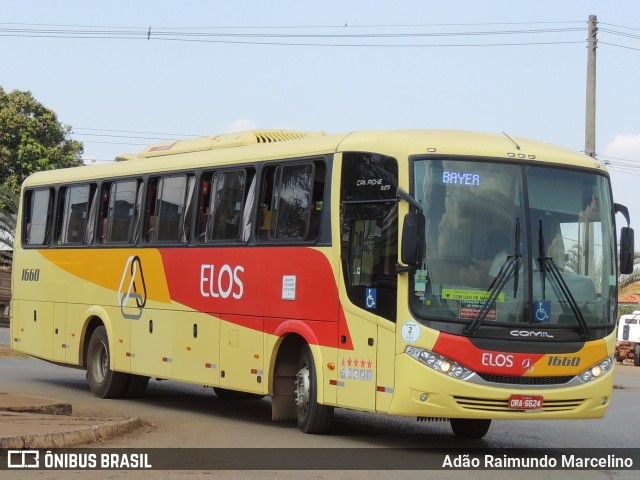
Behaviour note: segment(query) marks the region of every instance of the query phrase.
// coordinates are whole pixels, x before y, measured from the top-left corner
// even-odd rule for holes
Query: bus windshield
[[[556,328],[573,329],[588,338],[597,338],[609,333],[592,326],[613,326],[616,293],[615,250],[612,220],[612,203],[608,179],[602,175],[580,171],[482,160],[414,158],[414,193],[425,214],[425,248],[421,266],[412,274],[409,293],[412,310],[418,318],[431,321],[434,328],[438,328],[437,321],[465,325],[468,334],[482,327],[510,326],[551,329]]]

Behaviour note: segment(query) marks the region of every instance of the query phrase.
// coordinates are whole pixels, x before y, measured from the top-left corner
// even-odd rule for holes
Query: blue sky
[[[601,157],[611,160],[615,200],[630,206],[633,224],[640,225],[640,202],[635,191],[640,177],[640,125],[640,3],[636,0],[597,1],[519,0],[412,1],[340,0],[306,1],[209,0],[99,1],[0,0],[0,85],[6,90],[30,90],[39,101],[58,113],[60,121],[73,127],[77,139],[84,142],[86,160],[109,161],[121,153],[138,152],[147,144],[184,135],[212,135],[241,129],[274,128],[334,132],[368,129],[433,128],[505,132],[583,150],[584,138],[587,18],[591,14],[599,16],[596,150]],[[315,46],[309,44],[357,44],[361,46]],[[56,38],[63,29],[73,38]],[[299,45],[267,45],[263,43],[295,43]],[[159,136],[131,132],[158,132]]]

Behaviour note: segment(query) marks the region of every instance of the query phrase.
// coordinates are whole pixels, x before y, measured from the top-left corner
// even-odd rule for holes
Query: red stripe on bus
[[[494,351],[482,350],[473,345],[469,338],[443,333],[441,331],[435,345],[433,351],[479,373],[495,374],[515,376],[522,376],[533,367],[538,360],[542,358],[545,354],[529,353],[521,353]]]
[[[256,330],[279,335],[294,332],[302,335],[309,343],[346,349],[353,349],[344,313],[340,305],[338,291],[332,265],[323,253],[308,247],[271,247],[267,248],[240,247],[226,248],[160,249],[169,291],[172,300],[200,312],[206,313],[232,323]],[[340,334],[346,337],[345,343],[339,343]]]

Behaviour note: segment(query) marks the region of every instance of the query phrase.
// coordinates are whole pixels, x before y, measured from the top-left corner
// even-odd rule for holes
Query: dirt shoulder
[[[10,347],[4,345],[0,345],[0,358],[29,358],[29,356],[25,354],[13,351]]]

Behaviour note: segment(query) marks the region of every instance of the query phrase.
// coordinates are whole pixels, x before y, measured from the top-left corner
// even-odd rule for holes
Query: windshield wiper
[[[545,289],[546,275],[547,271],[550,273],[551,277],[556,283],[560,291],[566,300],[579,324],[581,338],[585,339],[590,337],[591,333],[587,323],[578,305],[576,300],[563,277],[558,267],[550,256],[544,256],[544,242],[542,220],[539,221],[539,256],[538,260],[542,275],[542,298],[546,300]]]
[[[473,335],[482,324],[493,307],[502,291],[511,278],[515,275],[514,286],[514,299],[517,295],[518,283],[518,276],[522,255],[520,249],[520,218],[516,219],[515,236],[515,250],[514,255],[507,257],[498,274],[491,284],[488,290],[489,294],[475,319],[468,327],[464,329],[464,333],[469,336]]]

